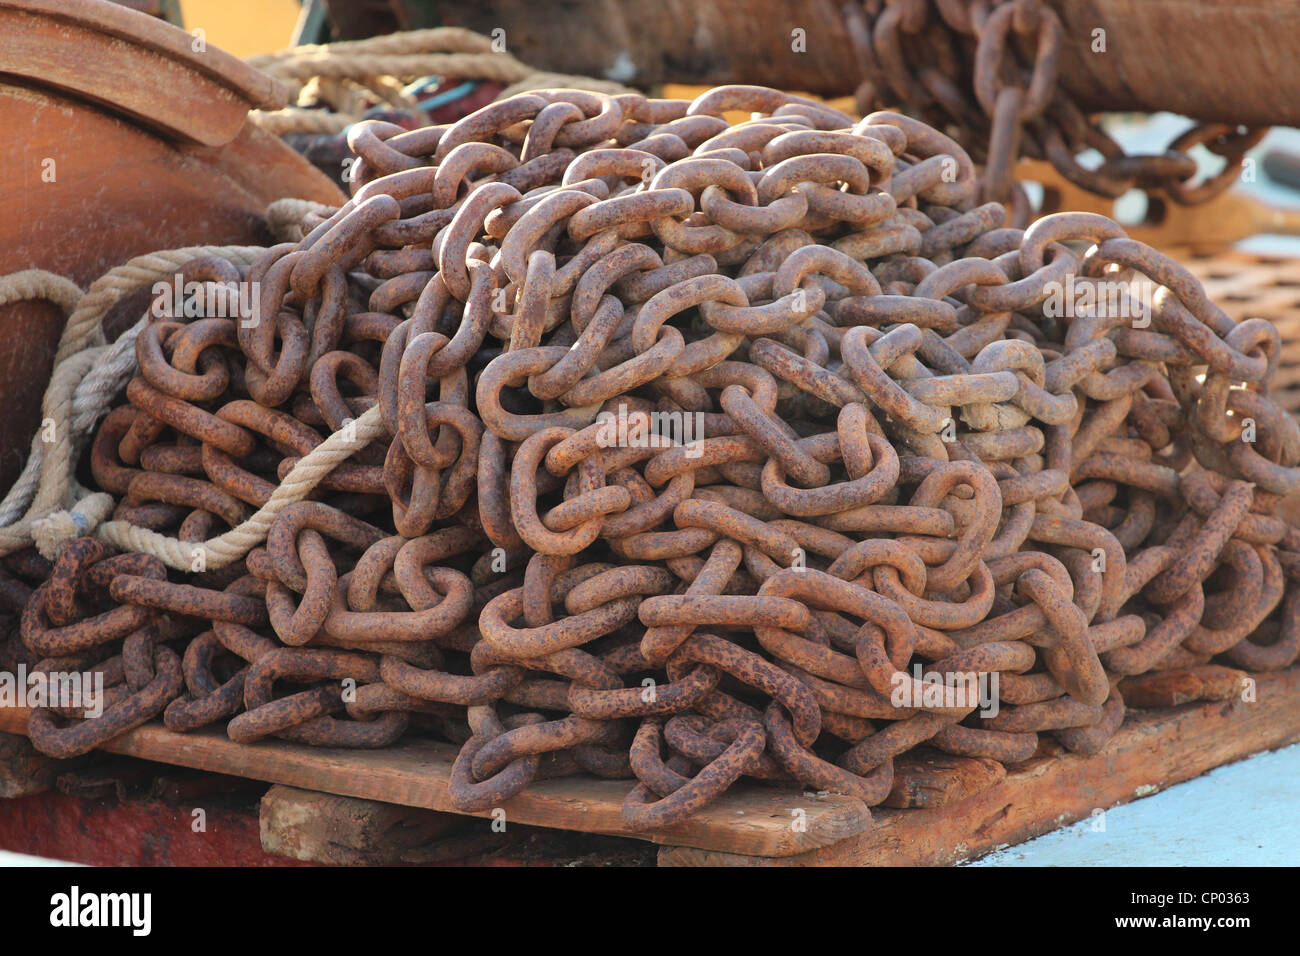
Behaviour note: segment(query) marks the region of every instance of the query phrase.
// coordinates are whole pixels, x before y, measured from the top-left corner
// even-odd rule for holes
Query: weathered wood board
[[[808,794],[797,788],[746,786],[731,791],[690,820],[656,833],[631,830],[619,812],[627,782],[572,778],[542,781],[502,805],[508,820],[522,824],[632,837],[662,844],[660,865],[944,865],[971,858],[996,847],[1018,842],[1105,809],[1154,792],[1250,754],[1300,740],[1300,667],[1257,678],[1254,699],[1198,703],[1161,711],[1132,711],[1123,728],[1102,752],[1089,758],[1064,752],[1035,758],[1012,769],[1000,782],[972,796],[939,807],[867,810],[859,801],[839,794]],[[454,746],[418,740],[380,751],[321,749],[277,742],[238,746],[217,729],[183,736],[150,724],[121,736],[103,748],[115,753],[317,791],[440,811],[455,811],[446,793]],[[27,711],[0,708],[0,731],[25,732]]]
[[[1115,806],[1151,794],[1243,757],[1300,740],[1300,668],[1295,668],[1256,678],[1256,699],[1196,703],[1166,710],[1131,710],[1123,727],[1100,753],[1090,757],[1064,753],[1035,758],[1009,770],[1004,780],[962,801],[931,809],[874,808],[872,826],[832,847],[776,859],[704,851],[683,847],[660,849],[660,866],[741,865],[952,865],[1005,845],[1012,845]]]
[[[797,788],[755,787],[730,792],[683,824],[653,832],[632,830],[621,818],[621,804],[630,785],[625,781],[569,778],[539,781],[502,806],[509,821],[522,824],[609,834],[734,853],[780,856],[801,853],[837,842],[869,827],[870,814],[859,799],[837,794],[810,795]],[[115,753],[302,788],[408,806],[456,812],[446,792],[455,746],[416,740],[377,752],[331,749],[268,741],[250,745],[236,744],[217,729],[182,736],[155,725],[147,725],[119,737],[102,748]],[[25,732],[26,710],[0,708],[0,731]],[[490,809],[474,815],[489,817]]]

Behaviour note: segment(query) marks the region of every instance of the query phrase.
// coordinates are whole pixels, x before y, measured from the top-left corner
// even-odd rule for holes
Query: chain
[[[900,107],[961,141],[983,165],[980,196],[985,200],[1010,204],[1012,225],[1027,226],[1032,214],[1029,198],[1015,178],[1015,163],[1020,156],[1047,160],[1067,181],[1112,200],[1137,187],[1184,205],[1209,201],[1231,186],[1246,154],[1268,132],[1266,128],[1245,129],[1219,123],[1199,123],[1175,139],[1163,153],[1129,154],[1104,130],[1098,117],[1083,115],[1058,81],[1064,30],[1057,13],[1040,0],[864,0],[862,18],[852,15],[849,28],[866,75],[854,96],[863,111]],[[1189,151],[1201,145],[1226,162],[1222,170],[1197,183],[1197,163]],[[1095,168],[1082,164],[1080,154],[1093,149],[1103,157]]]
[[[88,463],[96,484],[119,500],[114,518],[194,543],[246,521],[305,456],[363,416],[379,414],[383,431],[277,516],[263,545],[221,569],[169,574],[158,558],[79,538],[51,565],[25,552],[6,559],[0,601],[22,619],[4,654],[46,671],[94,667],[113,690],[104,717],[48,706],[32,717],[36,746],[60,756],[83,751],[158,715],[178,733],[223,721],[237,743],[276,737],[314,746],[379,748],[412,734],[458,745],[448,794],[461,810],[492,808],[538,779],[580,772],[633,781],[623,812],[633,827],[663,827],[688,817],[744,777],[850,793],[872,806],[889,797],[897,759],[921,746],[1013,764],[1033,756],[1045,735],[1078,752],[1096,752],[1124,720],[1126,689],[1148,702],[1175,684],[1207,697],[1235,692],[1217,660],[1253,670],[1287,666],[1300,651],[1300,534],[1275,514],[1280,498],[1300,487],[1300,429],[1267,398],[1280,344],[1274,326],[1230,321],[1183,268],[1098,215],[1057,214],[1015,229],[1000,202],[981,202],[974,163],[954,139],[916,118],[880,111],[858,121],[818,103],[763,88],[724,86],[689,102],[549,89],[502,100],[451,125],[408,131],[375,121],[353,127],[354,194],[342,208],[304,215],[301,241],[271,247],[247,269],[203,258],[182,269],[183,308],[156,315],[135,340],[139,371],[95,436]],[[986,98],[1031,127],[1049,110],[1050,64],[1022,87],[992,85]],[[1045,65],[1055,50],[1050,16],[1004,5],[980,22],[1044,37]],[[923,35],[914,4],[884,10],[884,38]],[[940,71],[901,81],[943,91]]]

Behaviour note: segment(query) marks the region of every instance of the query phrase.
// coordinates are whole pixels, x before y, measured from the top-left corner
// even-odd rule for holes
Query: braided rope
[[[304,216],[314,213],[326,218],[336,211],[337,207],[313,201],[293,198],[285,198],[271,203],[266,212],[266,217],[271,233],[278,242],[297,242],[304,238],[308,230],[303,224]]]
[[[535,70],[508,53],[495,51],[492,39],[464,28],[445,27],[397,33],[355,41],[296,47],[274,53],[249,58],[246,62],[280,79],[303,86],[314,84],[311,91],[335,107],[334,111],[293,107],[279,110],[250,112],[251,120],[274,135],[300,133],[333,135],[360,119],[360,113],[344,103],[347,83],[360,84],[391,103],[393,98],[373,81],[383,77],[411,79],[434,75],[471,78],[502,83],[505,87],[498,100],[527,90],[547,88],[574,88],[614,95],[631,92],[631,88],[608,80]]]
[[[268,54],[249,57],[246,62],[265,72],[276,74],[277,63],[301,57],[330,53],[361,53],[375,55],[399,55],[435,51],[477,53],[493,53],[492,40],[484,35],[460,27],[440,27],[394,33],[358,40],[333,42],[328,44],[298,46]]]
[[[206,542],[186,542],[122,521],[109,521],[99,526],[96,535],[123,550],[141,552],[155,556],[174,569],[189,571],[215,570],[237,560],[266,538],[275,519],[290,503],[303,500],[336,466],[385,432],[380,411],[376,405],[357,418],[349,428],[335,432],[298,462],[275,490],[266,504],[240,525]]]
[[[182,542],[121,521],[104,522],[114,505],[112,496],[83,488],[74,477],[78,457],[86,439],[136,370],[135,339],[150,319],[147,315],[111,344],[104,344],[102,319],[122,297],[144,285],[169,277],[194,258],[213,255],[238,266],[249,266],[264,249],[258,246],[200,246],[156,252],[134,258],[97,279],[84,294],[70,280],[36,269],[0,277],[0,304],[43,298],[58,304],[69,315],[56,354],[54,369],[42,402],[43,422],[21,474],[0,504],[0,554],[7,554],[35,544],[44,556],[53,557],[74,537],[94,533],[120,547],[154,555],[173,568],[189,570],[202,558],[210,569],[227,565],[265,538],[276,515],[289,504],[306,497],[326,474],[383,430],[377,409],[370,410],[345,431],[337,432],[299,461],[265,506],[247,522],[206,543]],[[276,220],[283,229],[295,216],[329,207],[298,201],[276,203]]]
[[[249,113],[250,119],[264,130],[276,136],[299,133],[331,135],[341,132],[356,121],[352,115],[332,112],[326,110],[294,107],[288,107],[283,109],[268,111],[256,110]]]
[[[318,77],[357,79],[378,76],[393,76],[413,79],[429,75],[468,76],[505,83],[512,83],[523,79],[535,72],[508,53],[421,53],[386,55],[356,54],[332,54],[298,57],[278,63],[274,71],[277,77],[294,80],[303,80]]]

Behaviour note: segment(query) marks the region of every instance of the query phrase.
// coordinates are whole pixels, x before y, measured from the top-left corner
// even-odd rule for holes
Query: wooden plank
[[[903,808],[921,807],[934,808],[961,801],[971,795],[984,791],[1007,776],[1003,763],[986,758],[974,758],[952,755],[926,747],[921,747],[896,759],[894,784],[884,802],[884,807]]]
[[[683,823],[658,831],[637,831],[622,821],[621,804],[630,784],[626,781],[563,778],[538,782],[501,806],[508,822],[605,834],[734,853],[773,856],[797,854],[836,843],[867,828],[872,816],[860,800],[840,794],[813,794],[786,787],[750,787],[731,791]],[[458,812],[446,793],[455,746],[431,741],[410,741],[377,752],[308,747],[271,740],[251,745],[236,744],[217,729],[182,736],[152,724],[124,734],[100,748],[110,752],[324,792],[434,810]],[[28,712],[20,708],[0,708],[0,731],[25,733]],[[490,818],[491,809],[473,815]]]
[[[259,825],[262,848],[267,853],[299,860],[336,865],[381,865],[402,862],[405,853],[468,824],[461,816],[277,785],[272,787],[260,800]]]
[[[75,765],[71,762],[54,759],[37,752],[26,737],[14,734],[0,733],[0,799],[16,798],[44,792],[51,789],[59,773]]]
[[[1013,769],[1002,782],[974,796],[929,809],[877,808],[869,830],[867,810],[856,800],[833,794],[812,795],[793,789],[753,786],[730,792],[689,821],[655,834],[632,831],[618,813],[627,782],[581,779],[543,780],[502,806],[510,822],[639,838],[667,845],[660,853],[660,865],[791,865],[950,864],[1021,841],[1254,753],[1300,740],[1300,667],[1256,678],[1255,701],[1232,700],[1187,705],[1171,710],[1131,711],[1124,727],[1100,754],[1089,757],[1063,753],[1037,758]],[[217,730],[181,736],[148,725],[120,737],[103,748],[116,753],[342,795],[435,810],[454,811],[445,793],[454,746],[418,740],[382,751],[349,751],[311,748],[269,741],[251,747],[234,744]],[[24,732],[26,711],[0,708],[0,731]]]
[[[1091,815],[1094,809],[1102,810],[1154,793],[1220,765],[1300,740],[1300,666],[1276,673],[1256,676],[1255,701],[1236,699],[1185,705],[1172,710],[1132,710],[1120,731],[1100,753],[1089,757],[1065,753],[1033,759],[1012,769],[1001,783],[965,800],[934,809],[875,809],[872,828],[835,846],[777,860],[679,847],[660,849],[660,866],[871,865],[948,865],[970,859],[1004,845],[1012,845]]]

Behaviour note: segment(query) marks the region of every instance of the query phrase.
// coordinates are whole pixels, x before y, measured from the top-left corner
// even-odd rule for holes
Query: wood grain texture
[[[1005,767],[997,761],[985,758],[975,758],[952,755],[926,747],[920,747],[903,755],[895,760],[895,777],[891,791],[884,802],[883,807],[905,808],[918,807],[934,808],[957,802],[987,789],[1007,776]]]
[[[5,851],[30,855],[44,861],[63,860],[94,866],[120,867],[247,867],[251,866],[300,867],[310,864],[264,852],[260,845],[257,815],[242,807],[210,803],[204,804],[203,829],[196,831],[195,804],[178,805],[151,798],[116,799],[90,798],[53,791],[0,802],[0,866],[5,865]]]
[[[333,865],[382,865],[400,863],[405,852],[449,833],[466,822],[464,817],[374,801],[334,795],[276,785],[261,798],[259,809],[259,828],[262,848],[268,854]]]
[[[1091,815],[1094,809],[1107,809],[1153,793],[1245,756],[1300,740],[1300,666],[1277,673],[1256,676],[1256,701],[1235,700],[1186,705],[1169,711],[1131,711],[1124,725],[1102,752],[1090,757],[1062,753],[1033,759],[1012,769],[1001,783],[965,800],[935,809],[874,809],[872,828],[835,846],[779,860],[674,847],[659,850],[660,866],[770,866],[952,865],[1005,845],[1013,845]]]
[[[999,846],[1017,843],[1091,814],[1162,789],[1249,754],[1300,740],[1300,669],[1257,677],[1256,700],[1203,703],[1162,711],[1132,711],[1123,728],[1101,753],[1089,758],[1062,752],[1039,757],[1012,769],[1001,782],[974,796],[925,809],[877,807],[870,815],[858,800],[832,794],[805,794],[796,789],[748,786],[729,792],[689,821],[656,833],[634,832],[623,823],[619,812],[626,782],[574,778],[542,781],[503,805],[509,820],[517,823],[634,837],[662,844],[660,865],[946,865],[972,858]],[[110,752],[313,790],[414,807],[455,812],[445,792],[454,746],[432,742],[410,742],[383,751],[350,751],[309,748],[275,741],[239,746],[215,730],[180,736],[152,724],[128,733],[102,748]],[[22,733],[26,726],[26,710],[0,708],[0,731]],[[957,776],[963,780],[973,768],[964,768]],[[940,786],[940,796],[956,795]]]
[[[729,792],[686,822],[658,831],[635,831],[622,820],[621,805],[630,785],[627,781],[572,779],[541,780],[502,806],[509,822],[598,833],[734,853],[779,856],[801,853],[840,841],[870,826],[871,815],[859,799],[837,794],[808,794],[797,788],[751,787]],[[123,735],[101,748],[109,752],[312,790],[414,807],[456,812],[446,793],[455,746],[416,740],[380,751],[355,751],[308,747],[269,741],[247,746],[232,742],[218,729],[182,736],[151,724]],[[0,730],[21,733],[26,729],[26,710],[0,708]],[[490,809],[473,815],[489,818]]]
[[[53,759],[36,751],[26,737],[20,735],[0,733],[0,799],[8,799],[46,792],[51,789],[58,774],[70,766],[72,762]]]

